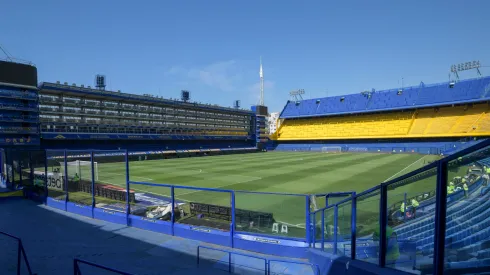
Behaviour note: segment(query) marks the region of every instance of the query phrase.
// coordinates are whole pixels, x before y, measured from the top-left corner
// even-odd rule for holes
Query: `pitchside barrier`
[[[100,274],[101,270],[108,271],[103,273],[110,274],[132,275],[134,274],[130,273],[109,267],[91,262],[75,258],[73,262],[73,265],[74,275],[93,274]],[[86,266],[84,267],[82,269],[82,266]]]
[[[7,233],[0,231],[0,238],[2,250],[3,250],[0,259],[0,270],[2,274],[13,274],[15,269],[15,274],[23,274],[36,275],[32,272],[28,258],[21,239],[17,237]]]
[[[329,252],[325,257],[335,254],[350,259],[355,259],[380,266],[404,270],[422,270],[436,275],[452,269],[474,268],[474,262],[464,262],[473,257],[474,251],[465,247],[485,247],[488,234],[487,221],[490,216],[490,194],[480,190],[488,184],[488,175],[483,167],[490,155],[490,139],[397,178],[385,182],[361,193],[293,194],[254,192],[172,185],[128,180],[130,176],[128,152],[115,151],[47,151],[44,172],[45,201],[48,205],[83,215],[114,222],[236,248],[282,256],[306,258],[311,256],[308,248],[320,253]],[[31,163],[26,166],[24,154],[16,163],[11,161],[2,166],[9,179],[26,186],[25,180],[17,181],[19,162],[22,171],[30,171],[28,179],[32,182],[40,169]],[[468,183],[473,188],[472,192],[465,193],[457,192],[447,195],[449,181],[472,174]],[[410,217],[394,215],[392,209],[397,207],[401,201],[405,202],[410,212]],[[490,261],[489,256],[483,252],[478,254],[481,260],[478,268]],[[428,199],[414,206],[408,199],[424,197]],[[457,249],[457,253],[445,249]],[[445,257],[445,253],[450,253],[451,257]]]

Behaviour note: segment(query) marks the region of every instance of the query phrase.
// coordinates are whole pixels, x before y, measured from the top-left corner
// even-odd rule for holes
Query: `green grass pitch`
[[[265,153],[240,154],[160,160],[130,161],[130,180],[134,181],[235,190],[305,194],[309,194],[351,191],[360,192],[386,181],[421,167],[428,161],[438,160],[439,156],[412,154],[342,153],[334,154],[305,152],[269,152]],[[283,195],[236,193],[236,208],[273,213],[277,221],[295,227],[304,228],[306,203],[305,198]],[[176,200],[205,203],[230,207],[230,194],[223,193],[175,188]],[[125,187],[125,163],[104,163],[99,157],[98,166],[98,182]],[[408,196],[435,190],[435,176],[400,188],[389,190],[389,205],[402,200],[405,191]],[[367,228],[375,224],[378,216],[379,199],[375,197],[364,200],[360,198],[358,202],[358,216],[362,216],[358,223],[365,223]],[[166,196],[170,196],[170,188],[132,184],[130,188],[136,192],[156,194]],[[345,222],[344,228],[350,226],[350,213],[349,206],[339,208],[339,218]],[[82,171],[82,178],[87,179],[89,172],[86,165]],[[325,203],[323,199],[317,199],[317,207],[324,207]],[[73,194],[70,198],[75,199],[77,194]]]

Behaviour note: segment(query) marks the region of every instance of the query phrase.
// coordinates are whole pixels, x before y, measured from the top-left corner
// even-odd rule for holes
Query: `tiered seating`
[[[449,83],[444,83],[427,86],[423,85],[412,87],[373,92],[365,94],[355,94],[313,99],[296,102],[292,101],[288,102],[281,114],[281,118],[292,118],[318,116],[346,114],[357,112],[368,112],[398,109],[411,109],[432,106],[457,104],[464,102],[474,102],[490,100],[490,77],[460,81],[450,88]]]
[[[485,103],[472,105],[463,105],[451,107],[429,108],[411,111],[404,111],[375,114],[362,114],[346,116],[333,116],[298,119],[285,119],[278,131],[277,140],[328,139],[391,138],[445,137],[470,136],[485,136],[490,135],[490,106]]]
[[[394,114],[381,114],[339,117],[314,118],[306,120],[285,120],[279,130],[278,137],[281,139],[319,139],[342,138],[365,137],[396,136],[402,136],[407,135],[412,119],[412,112],[405,112]]]
[[[475,266],[475,262],[487,261],[490,256],[490,193],[487,193],[482,196],[478,196],[478,192],[468,199],[456,202],[447,208],[447,213],[446,234],[445,245],[447,250],[455,251],[450,254],[450,268],[472,267]],[[434,249],[434,214],[432,213],[395,228],[398,238],[404,240],[411,240],[416,241],[417,251],[422,251],[422,255],[430,255]],[[490,163],[488,160],[483,160],[482,163]]]

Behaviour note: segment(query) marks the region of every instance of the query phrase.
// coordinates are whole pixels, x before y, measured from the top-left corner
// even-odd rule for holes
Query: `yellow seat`
[[[303,119],[285,119],[278,130],[276,138],[280,140],[323,139],[351,139],[374,138],[402,138],[427,137],[490,136],[490,107],[486,104],[476,104],[474,105],[449,107],[431,108],[407,111],[375,114],[365,114],[342,116],[334,116]]]

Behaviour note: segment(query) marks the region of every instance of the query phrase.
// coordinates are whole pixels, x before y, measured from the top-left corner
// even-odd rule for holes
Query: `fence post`
[[[444,273],[444,257],[445,247],[446,225],[447,187],[447,181],[448,163],[445,161],[439,161],[437,168],[437,175],[436,198],[436,204],[435,221],[436,221],[434,233],[434,274],[438,275]]]
[[[380,203],[379,208],[380,214],[379,221],[380,219],[379,238],[379,265],[380,267],[384,267],[386,263],[386,255],[387,241],[386,237],[387,221],[387,186],[385,185],[381,185],[380,194],[381,198],[380,199]]]
[[[311,237],[311,243],[313,244],[313,248],[316,248],[316,233],[317,235],[316,228],[316,214],[317,212],[314,213],[309,216],[312,216],[310,221],[311,221],[312,224],[311,229],[312,234]]]
[[[324,247],[325,237],[324,239],[325,233],[325,209],[323,209],[321,213],[321,236],[321,251],[324,251]]]
[[[235,214],[236,212],[235,192],[233,191],[231,191],[231,219],[230,238],[231,238],[230,241],[231,247],[234,248],[234,232],[236,224]]]
[[[73,263],[74,275],[79,275],[77,261],[77,259],[74,259]]]
[[[49,197],[48,180],[48,152],[49,151],[45,150],[45,156],[44,154],[45,159],[44,176],[44,182],[45,196],[44,201],[46,205],[47,203],[47,198]]]
[[[311,234],[310,229],[311,231],[311,227],[310,214],[311,216],[310,209],[310,199],[308,195],[305,195],[305,209],[306,219],[305,223],[306,233],[306,241],[307,243],[311,243]],[[313,229],[314,227],[316,225],[313,225]]]
[[[174,236],[174,232],[175,216],[175,197],[174,186],[171,186],[171,206],[172,204],[171,211],[171,232],[172,236]],[[198,248],[198,252],[199,254],[199,250]]]
[[[356,258],[356,219],[357,203],[357,199],[356,194],[357,193],[353,192],[352,197],[352,201],[351,220],[351,258],[354,259]]]
[[[228,259],[229,257],[229,270],[228,270],[230,274],[231,272],[231,252],[228,252],[229,256]]]
[[[23,187],[23,183],[22,170],[23,160],[20,158],[19,158],[17,163],[18,163],[17,167],[19,171],[18,170],[19,178],[19,185]],[[23,190],[24,192],[24,196],[25,194],[25,189]]]
[[[199,266],[200,260],[200,246],[197,246],[197,266]],[[173,226],[172,227],[173,229]]]
[[[338,254],[337,253],[337,243],[338,237],[337,239],[338,231],[338,205],[335,205],[334,208],[334,245],[333,247],[334,251],[334,255]]]
[[[92,211],[93,213],[93,208],[95,208],[95,172],[94,157],[94,153],[92,149],[90,156],[91,166],[91,177],[92,201]]]
[[[64,179],[65,185],[65,212],[67,209],[67,202],[69,201],[68,188],[68,177],[67,160],[67,150],[64,150],[64,175],[65,181]]]
[[[404,196],[403,204],[404,208],[403,206],[403,211],[402,216],[403,214],[403,218],[404,222],[406,220],[407,206],[407,194],[405,191]]]
[[[20,273],[21,267],[21,252],[22,246],[20,240],[17,240],[18,244],[17,263],[17,275],[18,275],[22,274]]]
[[[32,161],[32,153],[33,152],[29,151],[29,165],[30,171],[29,169],[30,177],[30,182],[33,187],[34,185],[34,169]]]
[[[130,198],[131,200],[130,191],[130,183],[129,164],[129,158],[128,151],[126,148],[125,153],[125,162],[126,174],[125,172],[126,180],[126,219],[128,227],[129,225],[129,215],[131,210],[130,209]],[[172,203],[172,207],[173,209],[173,205]]]
[[[4,151],[4,149],[0,149],[0,175],[3,175],[4,160],[5,161],[3,157]]]

